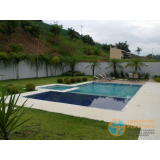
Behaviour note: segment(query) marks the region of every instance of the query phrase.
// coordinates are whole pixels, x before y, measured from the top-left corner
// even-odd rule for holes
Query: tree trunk
[[[19,62],[17,65],[17,80],[19,80]]]
[[[116,66],[114,66],[114,74],[116,78]]]
[[[53,69],[51,65],[50,65],[51,77],[53,77]]]
[[[38,56],[37,54],[37,59],[36,72],[36,77],[38,80]]]
[[[135,65],[135,70],[137,73],[137,65]]]
[[[72,65],[72,76],[74,76],[74,65]]]
[[[93,64],[93,75],[94,77],[94,72],[95,66]]]
[[[47,78],[48,76],[48,64],[46,64],[46,68]]]

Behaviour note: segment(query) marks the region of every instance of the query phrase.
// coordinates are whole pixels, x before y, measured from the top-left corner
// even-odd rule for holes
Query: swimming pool
[[[96,82],[92,82],[90,83],[82,84],[74,86],[57,85],[53,85],[44,87],[40,87],[41,89],[58,90],[59,90],[63,91],[67,89],[73,89],[72,91],[68,91],[68,92],[73,93],[82,94],[93,95],[106,96],[115,97],[131,99],[135,94],[141,87],[142,85],[123,84],[109,83],[102,83]]]
[[[50,85],[52,86],[40,87],[40,89],[45,89],[56,90],[60,90],[60,91],[73,88],[74,87],[69,86],[55,85]]]
[[[122,111],[130,100],[137,92],[141,87],[142,85],[122,84],[112,83],[108,83],[93,82],[89,83],[74,85],[53,85],[41,87],[38,88],[43,89],[47,89],[50,91],[31,95],[24,97],[28,98],[47,101],[63,103],[77,105],[88,107],[92,107],[96,108],[107,109],[113,110]],[[72,89],[70,90],[67,89]]]

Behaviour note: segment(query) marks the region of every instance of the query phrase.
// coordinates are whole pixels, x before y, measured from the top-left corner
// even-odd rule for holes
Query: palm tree
[[[51,72],[51,77],[53,77],[53,67],[52,69],[53,65],[55,65],[57,63],[61,62],[60,61],[59,57],[55,56],[54,58],[53,56],[49,63]]]
[[[110,59],[110,63],[109,61],[110,66],[108,67],[106,67],[106,69],[111,68],[115,69],[114,70],[114,74],[116,78],[116,68],[119,68],[123,69],[123,66],[121,65],[122,61],[121,63],[118,59]]]
[[[136,70],[136,73],[138,68],[140,71],[141,66],[146,66],[146,64],[142,62],[142,60],[138,58],[136,59],[131,59],[131,62],[128,62],[125,67],[125,68],[130,67],[131,68],[135,68],[135,72]]]
[[[137,52],[138,56],[142,50],[141,48],[137,47],[137,50],[134,51]]]
[[[90,68],[92,69],[93,77],[94,75],[94,71],[96,67],[97,70],[100,69],[100,63],[95,59],[94,58],[91,62],[92,63],[85,68],[91,67]]]
[[[78,63],[78,59],[74,57],[70,59],[69,59],[67,63],[71,66],[72,70],[72,76],[74,76],[74,68],[77,63]]]

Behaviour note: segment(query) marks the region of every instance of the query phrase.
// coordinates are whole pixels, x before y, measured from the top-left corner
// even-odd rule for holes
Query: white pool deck
[[[102,109],[94,108],[87,107],[69,104],[53,102],[46,101],[33,99],[29,99],[26,103],[26,107],[30,107],[33,103],[33,108],[47,111],[52,112],[60,113],[74,116],[81,117],[90,118],[88,119],[102,120],[108,122],[112,121],[114,119],[122,119],[125,124],[129,124],[131,123],[127,123],[131,120],[153,120],[155,121],[154,126],[155,124],[155,134],[149,134],[149,136],[139,136],[138,140],[160,140],[160,83],[148,82],[146,82],[140,89],[136,94],[129,102],[126,107],[124,111],[118,111]],[[39,89],[40,85],[39,87],[35,87],[39,90],[37,91],[29,92],[21,94],[21,95],[17,104],[22,105],[25,100],[27,99],[22,96],[24,96],[50,91],[47,89]],[[137,84],[143,84],[141,83],[134,83]],[[77,84],[73,85],[71,86],[76,86]],[[64,91],[60,91],[63,92],[68,91],[66,90]],[[87,82],[85,83],[89,83],[91,82]],[[46,85],[44,86],[48,86],[50,85]]]

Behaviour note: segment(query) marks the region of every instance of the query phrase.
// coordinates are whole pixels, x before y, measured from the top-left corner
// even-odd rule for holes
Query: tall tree
[[[71,66],[72,70],[72,76],[74,76],[74,68],[77,63],[78,63],[78,59],[74,57],[73,57],[69,59],[67,63]]]
[[[90,64],[90,66],[89,64],[86,68],[90,67],[92,69],[93,77],[94,75],[95,67],[97,70],[100,69],[100,63],[96,60],[98,59],[93,59]]]
[[[62,72],[63,75],[64,68],[67,66],[67,58],[65,57],[61,57],[63,56],[59,57],[60,61],[59,63],[60,67],[60,69]]]
[[[8,45],[11,49],[11,54],[10,52],[11,56],[12,60],[13,60],[13,64],[15,65],[17,72],[17,80],[19,80],[19,63],[25,59],[27,55],[25,53],[21,53],[23,50],[24,49],[22,45],[14,42],[13,41],[9,44]]]
[[[87,43],[94,46],[95,44],[94,40],[92,39],[93,38],[88,35],[82,35],[81,37],[83,42],[86,43]]]
[[[137,52],[138,56],[142,50],[141,48],[137,47],[137,50],[134,51]]]
[[[136,73],[138,68],[140,70],[142,66],[146,66],[146,64],[142,62],[143,61],[139,58],[135,58],[137,59],[131,59],[131,62],[128,62],[125,67],[125,68],[130,67],[131,68],[135,68],[135,71]]]
[[[53,35],[55,36],[59,35],[63,27],[62,25],[55,24],[50,26],[50,31],[55,34]]]
[[[78,35],[77,34],[73,28],[68,28],[68,35],[70,36],[70,40],[73,40],[73,38],[78,39],[79,39]]]
[[[115,69],[114,70],[114,74],[116,78],[116,69],[118,68],[122,68],[123,70],[123,66],[121,64],[123,63],[121,62],[117,59],[110,59],[109,63],[109,67],[106,67],[106,69],[111,68]]]
[[[115,44],[115,47],[119,49],[123,50],[127,52],[130,52],[129,47],[129,43],[128,45],[126,40],[125,42],[120,42]]]
[[[7,24],[6,22],[7,28],[7,32],[10,36],[12,33],[15,33],[15,28],[18,27],[19,21],[20,20],[7,20]]]
[[[53,65],[55,65],[55,64],[60,62],[60,61],[59,57],[55,56],[53,57],[52,57],[49,63],[51,72],[51,77],[53,77]]]

